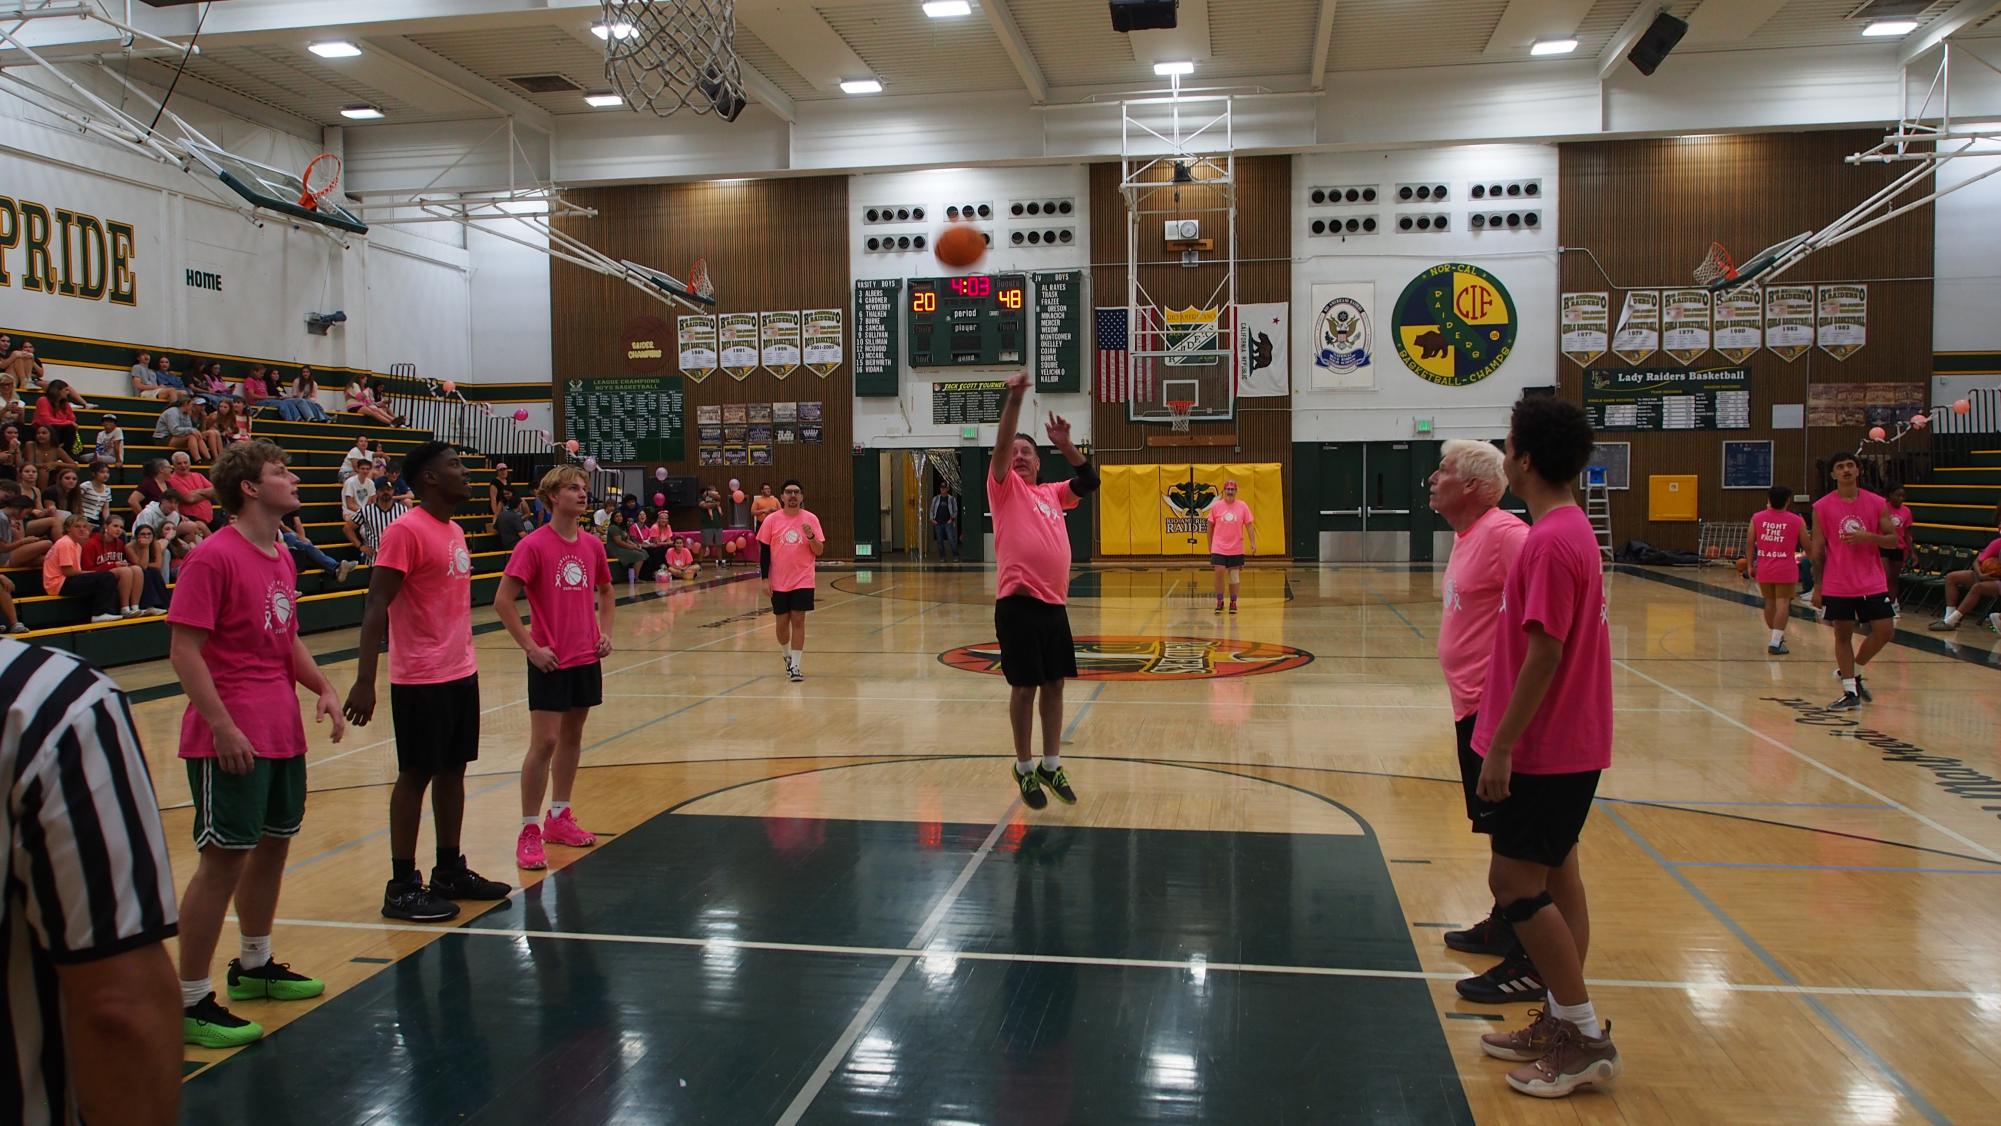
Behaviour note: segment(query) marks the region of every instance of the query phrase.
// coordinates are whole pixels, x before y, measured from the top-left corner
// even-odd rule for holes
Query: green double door
[[[1296,443],[1294,449],[1294,557],[1329,562],[1430,562],[1434,557],[1434,534],[1444,525],[1429,508],[1427,478],[1436,466],[1440,442],[1414,441]]]

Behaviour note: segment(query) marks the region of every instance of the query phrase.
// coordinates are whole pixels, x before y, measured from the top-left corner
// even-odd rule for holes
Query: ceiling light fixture
[[[872,94],[881,92],[882,88],[881,82],[873,77],[853,79],[845,79],[840,82],[840,89],[849,94]]]
[[[1172,76],[1192,74],[1195,68],[1194,62],[1183,60],[1181,61],[1168,61],[1155,63],[1153,69],[1157,76]]]
[[[352,42],[341,40],[310,43],[308,49],[314,54],[323,58],[347,58],[356,57],[362,54],[361,50]]]
[[[621,40],[629,39],[638,34],[637,29],[634,25],[627,23],[608,23],[600,22],[592,25],[591,30],[594,35],[602,40],[608,40],[614,38]]]
[[[1873,37],[1903,36],[1917,29],[1919,25],[1917,21],[1904,19],[1873,21],[1864,28],[1863,35]]]
[[[1550,40],[1538,40],[1533,43],[1530,50],[1531,56],[1546,56],[1565,55],[1574,52],[1579,44],[1575,37]]]
[[[597,108],[606,108],[615,107],[623,104],[623,97],[614,91],[595,91],[584,94],[584,100],[587,105]]]
[[[375,106],[365,105],[352,105],[344,107],[340,110],[341,116],[355,120],[367,120],[380,119],[385,116],[384,112]]]
[[[933,18],[946,18],[967,16],[971,14],[971,5],[969,0],[925,0],[922,6],[926,15]]]

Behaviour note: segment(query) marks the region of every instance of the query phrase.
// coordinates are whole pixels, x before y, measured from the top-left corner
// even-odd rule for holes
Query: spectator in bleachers
[[[16,380],[10,375],[0,373],[0,423],[25,426],[30,418],[30,410],[26,402],[20,397]]]
[[[80,486],[82,501],[82,513],[97,527],[104,527],[113,513],[113,489],[109,483],[110,465],[104,462],[94,460],[87,469],[88,476]]]
[[[55,428],[44,424],[37,424],[34,428],[34,439],[27,450],[29,462],[46,471],[62,466],[76,466],[77,462],[70,452],[67,444],[59,441]],[[75,427],[70,427],[72,435]]]
[[[356,439],[356,443],[343,457],[343,461],[337,472],[341,481],[345,482],[347,478],[354,474],[359,463],[366,462],[373,465],[375,459],[365,435]]]
[[[653,520],[655,535],[655,541],[665,545],[672,546],[676,539],[675,533],[672,525],[670,512],[668,508],[662,506],[655,514]]]
[[[241,408],[233,401],[226,401],[219,406],[213,416],[216,430],[224,446],[251,440],[252,423],[246,408]]]
[[[297,406],[293,408],[300,421],[326,422],[330,419],[317,399],[318,386],[310,368],[301,366],[299,377],[293,380],[287,392],[287,400]]]
[[[4,358],[0,358],[0,370],[13,377],[18,387],[25,390],[40,385],[45,375],[43,366],[34,353],[34,344],[30,341],[24,340],[10,346],[11,351],[5,353]]]
[[[672,539],[664,557],[664,567],[672,579],[691,581],[698,577],[700,568],[692,552],[678,539]]]
[[[142,351],[137,353],[129,374],[132,396],[136,398],[166,399],[170,397],[172,389],[162,385],[157,376],[150,353]]]
[[[143,610],[165,610],[169,604],[169,594],[165,582],[166,548],[155,527],[148,525],[140,525],[135,527],[125,543],[127,557],[131,564],[141,570],[143,586],[140,603]]]
[[[181,375],[173,370],[171,357],[163,352],[154,359],[154,376],[156,381],[162,388],[183,393],[187,392],[187,384]]]
[[[511,469],[507,462],[497,461],[493,468],[493,476],[489,486],[489,505],[493,518],[493,526],[496,531],[501,513],[514,507],[517,502],[517,491],[511,481]]]
[[[273,399],[274,390],[264,365],[256,364],[251,366],[239,385],[242,407],[246,417]]]
[[[54,507],[65,526],[71,515],[88,515],[85,511],[85,499],[82,488],[83,480],[77,467],[64,467],[46,476],[50,483],[44,490],[45,501]],[[91,527],[97,527],[94,520]]]
[[[29,534],[51,540],[61,536],[66,517],[49,501],[49,479],[38,466],[31,463],[21,467],[18,484],[21,495],[30,499],[32,506],[28,511],[25,529]]]
[[[308,569],[317,569],[332,577],[331,582],[334,586],[343,585],[357,564],[353,560],[344,561],[336,560],[309,540],[297,510],[280,522],[280,541],[292,555],[297,570],[302,574]],[[322,590],[328,584],[323,581]]]
[[[369,372],[357,372],[346,387],[346,410],[389,426],[403,426],[403,420],[388,407],[380,389],[374,386]]]
[[[221,365],[217,360],[196,363],[185,377],[186,389],[196,401],[214,406],[234,398],[227,383],[221,378]]]
[[[0,625],[4,625],[4,633],[17,634],[28,632],[28,627],[20,623],[13,599],[13,594],[16,588],[10,579],[4,575],[0,575]]]
[[[76,410],[80,408],[88,410],[92,406],[65,381],[58,379],[48,383],[35,407],[33,422],[37,428],[46,426],[51,430],[58,445],[66,452],[75,446],[77,435]]]
[[[83,543],[82,570],[92,573],[111,573],[118,579],[121,616],[134,617],[154,612],[147,604],[145,596],[145,577],[142,569],[131,562],[126,551],[123,520],[114,514],[103,528],[92,532]]]
[[[372,499],[376,491],[375,479],[376,467],[372,458],[363,457],[353,459],[350,464],[350,471],[343,481],[341,492],[344,518],[358,511]],[[393,492],[393,482],[385,482],[390,485]]]
[[[111,465],[118,465],[123,463],[125,444],[124,434],[120,426],[116,415],[108,413],[102,416],[99,434],[94,444],[93,459]]]
[[[17,480],[19,467],[28,462],[28,451],[22,440],[20,426],[12,422],[0,427],[0,479]]]
[[[513,506],[502,510],[497,517],[495,525],[500,547],[504,550],[512,550],[529,532],[527,504],[525,500],[517,500]]]
[[[639,498],[636,494],[628,492],[621,495],[618,505],[618,510],[626,516],[628,526],[636,530],[637,526],[643,521],[650,523],[645,516]]]
[[[131,584],[125,572],[87,572],[82,568],[83,546],[89,531],[87,522],[80,516],[73,516],[42,561],[43,590],[47,595],[87,599],[92,625],[118,621],[123,617],[137,616],[138,590],[128,588]],[[127,567],[126,571],[136,576],[136,569]]]
[[[1945,579],[1945,611],[1942,618],[1929,624],[1928,629],[1938,632],[1948,632],[1956,630],[1965,617],[1975,613],[1986,599],[2001,597],[2001,538],[1995,538],[1978,553],[1972,569],[1950,572]],[[1986,615],[1985,623],[1988,629],[2001,634],[2001,610]],[[2001,505],[1997,505],[1995,517],[1997,531],[2001,531]]]
[[[628,518],[629,536],[638,548],[646,553],[648,570],[657,575],[664,562],[669,542],[660,538],[654,513],[649,509],[640,509],[637,516]]]
[[[127,498],[127,507],[135,518],[151,503],[157,501],[168,492],[166,479],[170,471],[170,464],[165,458],[152,458],[145,463],[141,478]]]
[[[634,571],[639,581],[651,581],[660,561],[651,557],[632,537],[632,528],[623,509],[612,511],[606,533],[607,550],[616,564]]]
[[[165,484],[180,500],[182,516],[196,521],[213,529],[222,526],[216,515],[214,487],[209,478],[194,468],[186,452],[177,452],[171,456],[172,467]]]
[[[171,581],[176,562],[205,536],[205,526],[191,519],[185,519],[179,510],[179,498],[170,492],[159,501],[148,505],[134,521],[134,530],[151,527],[157,536],[161,551],[160,566],[164,580]]]
[[[343,526],[344,533],[366,563],[372,566],[380,546],[383,532],[389,525],[409,511],[408,507],[396,501],[393,491],[393,482],[385,478],[380,481],[371,501],[345,520]]]
[[[53,544],[49,538],[27,534],[26,528],[33,502],[25,495],[17,492],[0,499],[0,567],[13,566],[31,566],[40,562]]]
[[[203,431],[189,412],[189,401],[185,393],[177,392],[167,408],[159,415],[153,435],[155,439],[173,449],[187,451],[192,457],[202,459],[204,464],[212,463],[219,450],[211,445],[210,435]]]

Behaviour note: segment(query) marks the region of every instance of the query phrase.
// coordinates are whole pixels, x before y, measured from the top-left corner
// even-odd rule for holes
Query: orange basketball
[[[1709,545],[1704,552],[1705,557],[1709,559],[1717,559],[1721,557],[1722,553],[1721,548],[1716,545]]]
[[[1976,569],[1979,575],[1987,579],[2001,578],[2001,557],[1993,557],[1977,561]]]
[[[948,227],[937,240],[934,253],[942,263],[955,268],[968,267],[979,261],[986,252],[985,237],[980,231],[969,225],[959,224]]]
[[[1740,576],[1748,576],[1749,572],[1749,559],[1742,557],[1735,560],[1736,569]]]

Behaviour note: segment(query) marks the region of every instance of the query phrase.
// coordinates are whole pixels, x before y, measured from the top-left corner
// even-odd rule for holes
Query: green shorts
[[[257,846],[263,836],[289,838],[297,834],[302,823],[306,797],[306,770],[304,756],[281,759],[256,758],[248,775],[224,772],[215,758],[193,758],[185,760],[194,809],[193,834],[197,848],[251,849]]]

